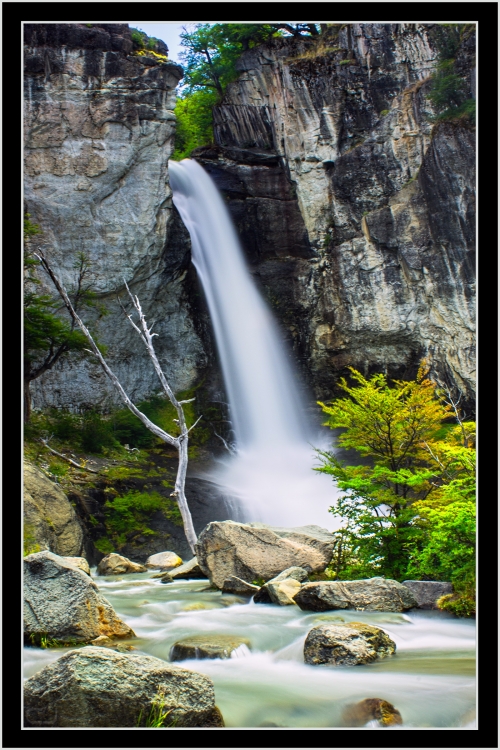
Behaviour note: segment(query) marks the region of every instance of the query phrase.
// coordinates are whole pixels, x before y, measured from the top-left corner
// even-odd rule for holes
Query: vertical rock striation
[[[198,150],[197,157],[211,173],[228,200],[254,273],[281,321],[317,397],[331,397],[336,379],[351,365],[367,372],[386,370],[392,376],[413,377],[420,359],[427,356],[436,374],[473,401],[475,380],[474,349],[474,252],[475,130],[465,120],[432,123],[433,110],[427,97],[440,52],[442,30],[436,25],[396,24],[351,24],[331,30],[322,46],[311,40],[276,39],[246,52],[238,63],[242,75],[227,88],[225,98],[214,114],[216,148]],[[469,98],[475,95],[475,34],[467,28],[456,56],[455,71],[463,78]],[[282,222],[286,223],[294,239],[289,241]]]
[[[96,275],[96,292],[111,314],[93,323],[101,341],[109,347],[109,362],[132,397],[142,398],[159,388],[144,347],[119,309],[115,294],[123,292],[124,278],[139,296],[149,321],[157,320],[158,354],[175,389],[190,386],[205,363],[204,349],[193,325],[186,295],[186,269],[189,263],[189,245],[170,242],[171,227],[175,222],[168,179],[167,163],[172,151],[175,128],[175,88],[182,75],[181,67],[165,59],[166,45],[158,44],[158,53],[134,54],[130,30],[126,24],[30,24],[24,26],[25,38],[25,206],[42,231],[41,242],[67,288],[74,283],[74,264],[78,253],[85,252]],[[95,405],[117,400],[111,385],[96,365],[72,358],[33,383],[35,406]]]

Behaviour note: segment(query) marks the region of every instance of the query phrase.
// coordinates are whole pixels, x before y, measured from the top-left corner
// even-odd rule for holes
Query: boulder
[[[400,612],[417,606],[417,601],[412,592],[406,587],[394,580],[381,578],[363,579],[365,580],[348,581],[316,582],[303,585],[295,597],[295,601],[302,610],[322,611],[338,609],[352,609],[366,611]]]
[[[85,573],[90,576],[91,575],[90,571],[90,567],[86,559],[82,557],[72,557],[64,556],[63,558],[67,563],[76,567],[81,570]]]
[[[173,570],[169,572],[173,580],[184,579],[196,579],[201,578],[206,579],[207,575],[201,570],[196,557],[192,558],[192,559]]]
[[[163,711],[168,711],[167,724],[173,722],[176,727],[223,726],[222,718],[215,704],[213,682],[208,677],[147,655],[117,653],[109,649],[90,646],[70,651],[41,670],[24,683],[24,711],[26,727],[76,727],[95,728],[100,727],[123,728],[145,726],[154,706],[160,705]]]
[[[97,574],[105,576],[112,575],[138,573],[146,572],[147,568],[143,565],[133,562],[127,558],[115,553],[111,553],[102,558],[97,567]]]
[[[396,649],[396,645],[388,635],[382,629],[362,623],[351,622],[344,624],[327,623],[314,627],[307,635],[304,647],[304,662],[313,665],[323,664],[340,665],[348,665],[367,664],[394,653]]]
[[[48,550],[62,556],[73,556],[81,554],[83,546],[83,532],[72,505],[61,488],[47,477],[36,466],[25,460],[24,465],[24,495],[23,504],[24,526],[24,545],[26,553]]]
[[[206,635],[194,636],[183,639],[175,643],[172,647],[169,655],[170,661],[179,661],[189,659],[223,659],[230,658],[232,652],[243,645],[250,647],[250,641],[246,638],[238,636],[226,635],[214,635],[208,634]]]
[[[250,583],[259,578],[268,581],[276,576],[285,569],[294,566],[303,568],[310,572],[318,572],[324,569],[331,560],[333,549],[333,535],[326,530],[316,526],[308,526],[293,528],[281,528],[259,523],[244,524],[231,521],[209,523],[199,536],[196,551],[199,565],[217,588],[222,588],[224,581],[234,575]]]
[[[452,584],[447,582],[427,581],[418,581],[406,580],[401,584],[405,586],[411,591],[417,602],[418,608],[427,610],[438,609],[436,602],[442,596],[453,593],[453,589]]]
[[[110,603],[101,595],[95,582],[83,571],[51,552],[45,551],[24,557],[24,631],[25,641],[29,643],[37,643],[42,636],[64,643],[71,642],[87,643],[102,635],[114,638],[125,638],[134,637],[134,632],[118,617]]]
[[[225,580],[222,587],[222,591],[225,593],[229,593],[246,596],[253,596],[259,592],[260,590],[258,586],[248,583],[242,579],[235,576],[231,576]]]
[[[147,569],[168,569],[175,568],[182,565],[182,560],[175,552],[165,551],[152,555],[148,557],[145,564]]]
[[[287,569],[271,580],[264,584],[254,598],[254,603],[272,603],[280,605],[284,605],[297,604],[293,598],[301,588],[301,582],[308,581],[308,572],[304,569],[296,566]]]
[[[369,698],[354,704],[346,706],[342,714],[342,724],[347,727],[362,727],[372,721],[376,721],[378,725],[384,727],[398,725],[403,723],[401,715],[397,708],[387,701],[377,698]]]

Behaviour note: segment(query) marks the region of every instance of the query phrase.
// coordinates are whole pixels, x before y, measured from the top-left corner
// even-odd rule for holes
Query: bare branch
[[[81,465],[50,447],[47,440],[40,438],[40,442],[53,454],[61,458],[69,463],[76,468],[80,470],[90,472],[96,474],[100,473],[99,472]]]
[[[203,415],[200,415],[200,416],[192,426],[187,430],[187,434],[196,426],[201,419]]]

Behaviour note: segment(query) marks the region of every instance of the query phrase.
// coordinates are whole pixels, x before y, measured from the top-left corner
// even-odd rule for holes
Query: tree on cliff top
[[[237,78],[236,63],[242,53],[266,41],[274,36],[289,35],[296,37],[303,36],[318,36],[325,26],[312,23],[246,24],[219,24],[199,23],[190,31],[185,28],[180,36],[184,51],[179,55],[184,68],[184,85],[175,110],[177,118],[176,147],[173,158],[179,160],[189,155],[194,148],[212,143],[213,126],[212,107],[220,102],[229,83]]]

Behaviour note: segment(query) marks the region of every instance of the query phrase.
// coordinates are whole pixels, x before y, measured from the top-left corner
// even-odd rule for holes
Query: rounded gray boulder
[[[362,623],[352,622],[344,624],[327,623],[313,628],[307,635],[304,647],[304,662],[313,665],[327,664],[334,665],[350,665],[367,664],[394,653],[396,649],[395,643],[382,629]]]
[[[154,705],[161,705],[162,712],[169,712],[165,723],[180,727],[224,726],[220,713],[216,707],[213,683],[207,676],[173,665],[151,656],[135,654],[122,654],[103,648],[89,646],[69,652],[43,669],[24,683],[24,711],[26,727],[105,727],[122,728],[146,726]]]

